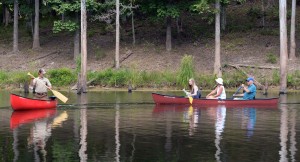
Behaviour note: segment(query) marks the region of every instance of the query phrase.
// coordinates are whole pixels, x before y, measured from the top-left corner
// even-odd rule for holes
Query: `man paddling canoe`
[[[47,89],[50,88],[51,90],[52,86],[49,80],[45,77],[44,76],[46,73],[47,72],[43,69],[39,69],[38,73],[38,77],[36,78],[30,78],[32,79],[31,81],[31,85],[32,85],[34,89],[35,97],[40,99],[45,98],[46,100],[47,96]]]

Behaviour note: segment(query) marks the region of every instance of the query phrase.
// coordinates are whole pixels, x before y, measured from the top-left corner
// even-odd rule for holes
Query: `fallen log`
[[[254,76],[250,75],[247,73],[242,69],[240,68],[243,67],[249,67],[253,68],[266,69],[275,69],[278,67],[269,67],[257,66],[243,65],[237,64],[235,65],[231,64],[227,64],[224,66],[229,66],[241,71],[248,77],[252,77]],[[254,78],[253,77],[254,81],[254,84],[259,85],[263,91],[264,96],[265,95],[269,92],[267,92],[268,88],[268,85],[267,80],[265,84],[266,85],[263,85]]]

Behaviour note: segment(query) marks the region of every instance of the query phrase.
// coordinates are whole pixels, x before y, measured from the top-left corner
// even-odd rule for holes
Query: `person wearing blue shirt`
[[[244,91],[245,91],[243,95],[243,99],[247,100],[251,100],[255,99],[256,93],[256,86],[253,84],[254,80],[252,77],[248,77],[246,81],[247,81],[248,87],[245,87],[243,83],[242,86],[242,87]]]
[[[246,79],[248,87],[247,85],[246,87],[243,83],[241,86],[244,92],[243,94],[233,95],[236,96],[240,96],[244,97],[241,99],[248,100],[254,100],[256,95],[256,86],[254,84],[254,78],[250,77]],[[237,99],[239,98],[234,98]]]

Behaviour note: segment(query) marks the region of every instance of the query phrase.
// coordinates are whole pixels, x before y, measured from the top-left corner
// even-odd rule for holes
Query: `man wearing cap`
[[[252,83],[254,83],[254,78],[250,77],[246,79],[248,86],[249,87],[245,87],[243,83],[241,86],[244,91],[245,91],[243,95],[242,93],[243,99],[247,100],[251,100],[255,99],[256,93],[256,86]]]
[[[226,99],[226,94],[225,89],[223,85],[223,80],[222,78],[218,78],[217,80],[216,78],[217,87],[206,96],[207,99]]]
[[[44,74],[46,74],[46,71],[44,69],[40,69],[38,72],[38,77],[36,78],[32,78],[32,82],[31,82],[35,90],[35,97],[38,98],[46,98],[47,96],[47,89],[50,88],[51,90],[52,86],[49,80],[45,77],[44,78]]]

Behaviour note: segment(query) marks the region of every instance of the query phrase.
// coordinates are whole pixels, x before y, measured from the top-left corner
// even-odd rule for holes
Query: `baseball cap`
[[[246,81],[248,82],[249,81],[254,81],[254,78],[250,77],[248,77]]]
[[[46,71],[43,69],[39,69],[39,73],[44,74],[46,74]]]

